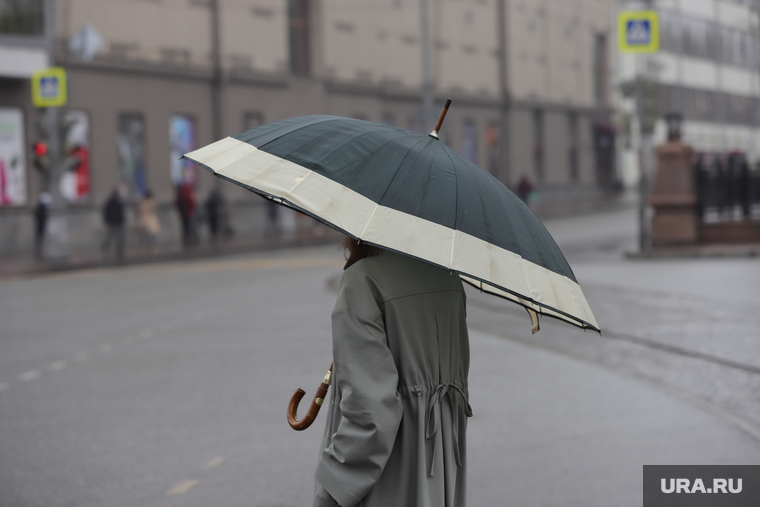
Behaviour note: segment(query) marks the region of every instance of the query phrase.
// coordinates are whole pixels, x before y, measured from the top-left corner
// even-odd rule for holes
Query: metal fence
[[[743,154],[734,153],[726,155],[722,154],[703,153],[699,155],[694,165],[694,172],[697,200],[697,215],[703,222],[710,223],[747,219],[760,220],[760,162],[750,166]]]

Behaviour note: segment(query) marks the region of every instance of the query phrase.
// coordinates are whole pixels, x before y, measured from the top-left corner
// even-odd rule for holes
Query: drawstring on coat
[[[461,455],[463,454],[459,437],[460,432],[459,423],[460,417],[455,413],[455,405],[451,393],[451,389],[458,392],[465,404],[464,414],[468,417],[472,417],[472,409],[463,390],[454,384],[439,384],[433,393],[430,400],[428,410],[428,416],[426,426],[426,441],[436,437],[441,428],[441,406],[444,399],[448,399],[449,404],[452,409],[452,431],[453,445],[456,463],[458,467],[462,467],[462,462]],[[439,444],[437,440],[433,442],[433,449],[429,474],[430,477],[434,476],[434,471],[436,451]]]

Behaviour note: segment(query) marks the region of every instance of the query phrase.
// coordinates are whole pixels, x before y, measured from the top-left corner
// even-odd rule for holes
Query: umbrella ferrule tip
[[[439,140],[439,138],[438,131],[434,130],[429,134],[429,136],[434,138],[438,140]]]

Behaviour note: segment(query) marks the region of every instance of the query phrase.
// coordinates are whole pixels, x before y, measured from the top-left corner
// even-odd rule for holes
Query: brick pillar
[[[678,139],[673,139],[660,146],[656,150],[657,169],[654,179],[649,201],[654,210],[651,226],[651,239],[653,247],[692,244],[697,242],[697,220],[695,207],[696,198],[692,172],[693,150]]]

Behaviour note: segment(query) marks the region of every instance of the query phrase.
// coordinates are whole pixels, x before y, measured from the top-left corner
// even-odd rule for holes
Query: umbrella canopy
[[[541,222],[522,201],[491,175],[433,137],[366,121],[334,116],[319,115],[293,118],[258,127],[213,143],[183,156],[218,176],[266,197],[300,211],[360,241],[420,259],[459,274],[463,280],[486,292],[511,300],[525,307],[533,320],[534,333],[538,328],[538,315],[551,316],[581,327],[600,331],[596,321],[569,265],[555,242]]]

